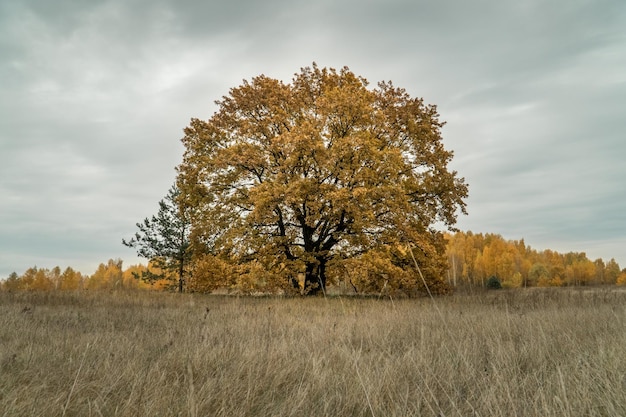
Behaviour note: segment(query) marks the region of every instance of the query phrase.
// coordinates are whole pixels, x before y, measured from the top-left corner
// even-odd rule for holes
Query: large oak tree
[[[445,248],[438,227],[453,228],[459,211],[464,212],[468,189],[463,179],[447,168],[453,153],[443,148],[438,110],[387,81],[370,90],[366,80],[345,68],[339,70],[320,68],[315,64],[298,72],[289,84],[261,75],[233,89],[217,103],[218,111],[207,121],[193,119],[182,140],[185,147],[184,159],[178,170],[178,183],[185,203],[193,207],[192,234],[194,245],[203,247],[205,252],[241,263],[254,261],[287,285],[298,286],[297,275],[304,276],[304,291],[312,294],[326,289],[329,267],[347,261],[386,258],[388,264],[400,268],[411,264],[397,258],[410,247],[421,254],[422,268],[428,269],[429,263],[440,264]]]

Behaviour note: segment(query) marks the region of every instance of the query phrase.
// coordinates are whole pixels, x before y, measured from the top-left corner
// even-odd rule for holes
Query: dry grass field
[[[626,292],[614,288],[587,290],[554,289],[510,290],[430,299],[394,300],[335,298],[295,299],[230,297],[152,293],[0,293],[0,416],[465,416],[626,416]]]

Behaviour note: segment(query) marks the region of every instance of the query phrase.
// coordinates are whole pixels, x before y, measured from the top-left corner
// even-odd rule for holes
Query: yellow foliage
[[[558,274],[551,279],[551,286],[556,287],[560,287],[565,285],[565,282]]]
[[[34,278],[31,285],[32,290],[44,291],[48,291],[54,289],[54,285],[47,275],[47,270],[39,269],[35,274]]]
[[[547,276],[543,275],[545,276],[541,276],[537,282],[537,287],[559,287],[564,285],[566,283],[559,277],[561,276],[556,276],[551,278]]]
[[[185,205],[194,208],[191,222],[193,246],[198,250],[193,280],[201,287],[213,288],[219,280],[219,266],[208,264],[202,253],[229,260],[245,270],[238,276],[225,275],[228,287],[248,292],[257,287],[272,291],[296,288],[294,276],[305,274],[304,293],[322,292],[332,275],[330,271],[347,258],[347,265],[371,264],[374,269],[363,280],[363,287],[384,288],[386,279],[395,291],[415,287],[406,266],[396,262],[402,250],[385,261],[385,255],[373,255],[383,243],[393,247],[410,242],[421,247],[424,240],[432,247],[431,227],[435,224],[451,227],[456,221],[457,211],[465,212],[466,183],[447,167],[453,154],[443,148],[440,130],[442,126],[435,106],[427,105],[388,82],[369,90],[367,81],[348,70],[322,69],[314,66],[302,69],[289,84],[264,76],[256,77],[231,90],[218,104],[219,110],[207,121],[193,119],[183,138],[185,153],[177,181]],[[428,274],[442,273],[439,262],[444,248],[436,245],[437,257],[425,256],[418,260]]]
[[[60,284],[59,289],[64,290],[76,290],[81,288],[83,283],[84,278],[81,273],[73,270],[73,269],[69,267],[60,275]]]
[[[235,265],[219,257],[207,254],[196,258],[187,286],[188,290],[192,292],[210,292],[220,288],[225,289],[229,289],[233,287],[236,282],[238,273]]]
[[[407,249],[399,245],[393,247],[385,246],[368,252],[358,257],[346,260],[342,263],[348,281],[358,292],[367,293],[378,293],[382,295],[414,294],[418,292],[425,293],[429,291],[433,294],[446,294],[451,290],[441,279],[440,269],[433,269],[432,264],[423,264],[418,271],[410,252],[420,252],[415,249]],[[419,257],[415,257],[418,263],[420,263]],[[425,280],[427,288],[423,285]]]
[[[123,281],[122,260],[120,259],[115,260],[111,259],[105,264],[101,263],[96,271],[87,281],[86,288],[91,290],[110,289],[123,289]]]
[[[599,259],[594,262],[590,261],[584,253],[573,253],[561,254],[551,250],[537,251],[527,246],[523,240],[516,241],[506,240],[498,235],[466,232],[445,235],[447,242],[446,252],[448,263],[447,280],[455,285],[480,286],[491,274],[501,279],[504,287],[513,288],[523,286],[552,286],[599,284],[612,284],[617,280],[619,265],[613,259],[606,263]]]
[[[519,288],[523,285],[523,281],[522,274],[519,272],[515,272],[510,279],[504,279],[502,283],[503,288]]]
[[[123,273],[122,277],[123,287],[131,289],[147,289],[151,286],[140,279],[141,273],[145,271],[148,268],[144,265],[138,264],[140,265],[133,265],[127,268]]]

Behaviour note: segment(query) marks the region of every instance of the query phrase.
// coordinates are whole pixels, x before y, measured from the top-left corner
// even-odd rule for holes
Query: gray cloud
[[[562,2],[440,1],[265,1],[197,2],[192,0],[47,2],[0,0],[0,195],[0,277],[33,265],[46,267],[71,265],[89,273],[109,257],[123,257],[129,264],[137,261],[132,252],[120,245],[121,238],[134,233],[134,223],[154,213],[170,185],[183,152],[179,140],[191,117],[208,118],[215,109],[214,101],[245,79],[262,73],[285,80],[315,60],[320,66],[348,67],[372,81],[388,80],[438,106],[443,120],[448,122],[444,130],[445,145],[456,153],[452,166],[470,183],[469,216],[460,218],[458,227],[479,232],[495,232],[512,239],[524,238],[532,247],[584,251],[591,257],[615,258],[626,267],[625,185],[626,170],[620,160],[626,149],[624,107],[626,103],[626,4],[617,0]]]

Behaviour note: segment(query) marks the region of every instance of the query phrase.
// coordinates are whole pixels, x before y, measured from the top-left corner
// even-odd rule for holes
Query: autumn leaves
[[[440,127],[435,107],[427,105],[388,83],[381,83],[378,88],[368,90],[366,81],[347,70],[321,69],[315,65],[296,74],[290,85],[261,75],[233,90],[218,103],[219,109],[208,122],[194,119],[184,133],[185,155],[178,171],[178,185],[181,191],[181,203],[191,208],[191,236],[197,260],[213,257],[238,269],[254,264],[259,284],[268,288],[287,288],[294,282],[288,278],[304,273],[304,293],[323,292],[330,279],[336,281],[344,263],[358,258],[365,262],[374,254],[407,242],[428,242],[440,240],[439,233],[431,227],[437,222],[452,227],[458,210],[464,211],[467,185],[446,167],[452,156],[441,144]],[[443,248],[437,244],[438,249],[421,260],[427,264],[443,257]],[[386,262],[400,268],[404,261],[390,258]]]

